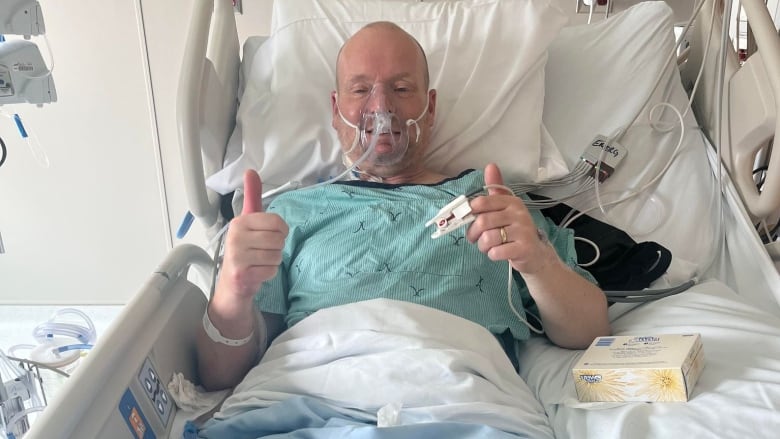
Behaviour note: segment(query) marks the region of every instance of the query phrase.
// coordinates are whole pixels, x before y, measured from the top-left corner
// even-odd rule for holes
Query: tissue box
[[[704,357],[700,334],[665,334],[646,336],[613,336],[596,338],[572,370],[578,399],[583,402],[634,401],[650,402],[659,401],[687,401],[696,382],[704,366]]]

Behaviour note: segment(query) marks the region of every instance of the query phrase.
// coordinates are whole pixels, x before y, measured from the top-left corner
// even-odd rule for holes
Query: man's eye
[[[363,95],[367,93],[370,90],[361,88],[359,89],[355,89],[353,90],[353,94],[359,95]]]

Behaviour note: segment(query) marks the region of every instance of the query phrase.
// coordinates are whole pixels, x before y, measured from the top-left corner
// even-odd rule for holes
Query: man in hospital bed
[[[588,274],[577,267],[572,234],[553,225],[505,189],[498,166],[489,164],[484,171],[467,171],[458,176],[441,175],[424,168],[423,158],[431,136],[436,107],[436,90],[428,90],[428,68],[424,52],[415,39],[393,23],[379,22],[363,27],[344,44],[337,59],[337,87],[332,94],[333,126],[337,131],[347,163],[358,161],[363,154],[356,139],[362,112],[389,112],[394,114],[392,131],[408,130],[408,146],[399,162],[388,164],[381,161],[382,154],[393,149],[387,133],[379,137],[374,155],[359,163],[360,179],[282,194],[263,213],[260,177],[253,171],[246,171],[243,213],[232,221],[226,237],[222,270],[198,340],[198,361],[201,383],[210,390],[235,386],[265,353],[269,345],[280,333],[319,310],[380,297],[415,303],[451,313],[481,325],[502,340],[524,340],[530,336],[526,307],[535,306],[547,337],[558,346],[575,349],[586,348],[595,337],[610,334],[605,296]],[[487,186],[487,194],[470,201],[476,221],[437,239],[430,239],[431,230],[423,225],[458,195],[472,193]],[[507,296],[508,262],[516,274],[510,295],[525,323],[511,309]]]

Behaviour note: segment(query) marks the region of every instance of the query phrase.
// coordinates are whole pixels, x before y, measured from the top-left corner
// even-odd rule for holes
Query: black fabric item
[[[234,191],[220,197],[220,212],[227,223],[235,217],[232,204],[232,201],[235,195],[235,191]]]
[[[593,265],[583,268],[592,274],[603,290],[639,290],[644,289],[666,272],[671,263],[672,255],[670,251],[658,243],[649,241],[638,243],[622,230],[584,214],[571,223],[568,227],[574,230],[575,236],[584,238],[593,242],[599,247],[600,257]],[[573,208],[562,203],[540,211],[558,225]],[[587,264],[595,258],[595,250],[590,244],[577,240],[575,246],[579,263]],[[528,194],[533,200],[546,200],[547,198],[536,195]]]

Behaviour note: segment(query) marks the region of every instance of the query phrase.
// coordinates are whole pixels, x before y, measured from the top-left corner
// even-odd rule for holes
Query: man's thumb
[[[488,186],[488,195],[499,194],[507,194],[507,190],[503,188],[499,188],[491,187],[489,186],[495,185],[504,186],[503,178],[499,169],[497,165],[493,163],[489,163],[485,168],[484,174],[485,186]]]
[[[251,168],[244,173],[244,194],[242,215],[252,213],[263,211],[262,200],[262,182],[260,177],[256,171]]]

